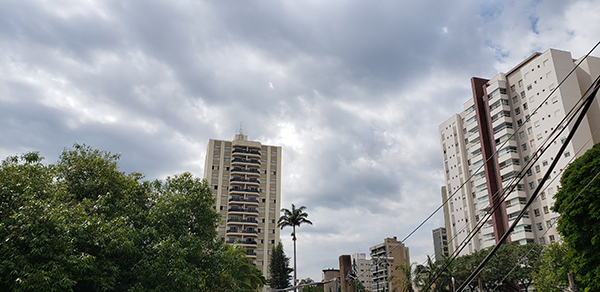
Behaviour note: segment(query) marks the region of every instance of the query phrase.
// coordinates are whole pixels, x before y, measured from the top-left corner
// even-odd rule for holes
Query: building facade
[[[358,279],[368,291],[371,291],[373,281],[372,280],[371,264],[371,260],[366,258],[366,253],[356,253],[351,256],[353,265],[355,265]]]
[[[242,134],[236,134],[232,141],[214,140],[209,140],[206,157],[204,178],[208,180],[216,201],[215,208],[222,216],[222,222],[218,229],[218,236],[225,239],[227,243],[235,244],[245,247],[248,255],[262,272],[265,277],[269,276],[268,266],[271,251],[275,245],[279,243],[280,235],[280,230],[277,226],[280,213],[281,183],[281,147],[275,146],[263,145],[259,142],[248,141],[247,136]]]
[[[600,102],[596,100],[572,140],[568,144],[564,157],[554,157],[571,129],[570,124],[560,138],[550,144],[548,151],[542,154],[514,191],[510,192],[504,201],[500,197],[503,191],[517,174],[534,156],[538,148],[573,107],[600,72],[600,58],[588,57],[574,73],[558,86],[579,61],[572,58],[569,52],[551,49],[543,53],[535,53],[506,73],[500,73],[491,79],[471,78],[473,97],[463,104],[463,111],[452,116],[438,127],[444,163],[445,185],[442,189],[442,200],[450,199],[444,209],[450,253],[464,242],[465,246],[460,255],[468,254],[495,245],[524,207],[525,203],[533,193],[553,160],[560,159],[543,190],[513,231],[508,240],[523,244],[530,242],[545,244],[558,240],[558,235],[553,224],[558,215],[550,210],[554,202],[553,196],[560,186],[562,171],[572,159],[578,157],[600,140]],[[470,241],[466,238],[480,220],[496,206],[500,206],[484,224],[482,229]]]
[[[435,260],[437,261],[443,259],[443,257],[445,257],[449,256],[449,252],[446,228],[442,227],[435,229],[432,232],[434,246]]]
[[[398,241],[396,237],[384,239],[384,242],[371,247],[370,248],[372,279],[373,282],[371,287],[372,291],[379,292],[392,291],[402,285],[402,282],[405,281],[404,277],[400,269],[396,269],[395,266],[406,264],[410,264],[409,249],[402,242]]]

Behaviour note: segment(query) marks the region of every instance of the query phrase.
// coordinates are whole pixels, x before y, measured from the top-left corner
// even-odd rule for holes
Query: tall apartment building
[[[400,269],[395,269],[396,266],[406,264],[410,264],[409,252],[409,248],[405,246],[402,242],[398,241],[396,237],[391,238],[386,238],[383,243],[370,247],[372,278],[373,283],[371,287],[372,291],[380,292],[387,291],[392,291],[399,286],[401,282],[405,280],[403,275]]]
[[[247,136],[240,133],[235,135],[233,141],[209,140],[206,157],[204,178],[208,180],[216,201],[215,209],[222,215],[222,222],[218,229],[218,236],[225,239],[228,243],[240,245],[246,248],[248,257],[252,258],[258,268],[263,271],[263,276],[268,277],[268,265],[270,258],[270,253],[274,245],[279,243],[280,237],[280,229],[276,227],[280,212],[281,184],[281,147],[275,146],[263,145],[259,142],[248,141]]]
[[[442,227],[435,229],[432,232],[434,247],[435,260],[437,261],[443,259],[444,256],[449,256],[448,240],[447,237],[446,228]]]
[[[368,291],[371,291],[372,284],[373,282],[372,278],[371,265],[371,260],[366,258],[366,253],[356,253],[351,256],[353,265],[356,265],[356,268],[358,279]]]
[[[560,83],[579,61],[572,58],[569,52],[550,49],[543,53],[535,53],[506,73],[500,73],[491,79],[471,78],[473,97],[463,104],[463,111],[451,117],[439,126],[439,132],[445,169],[445,185],[442,189],[442,199],[453,196],[444,208],[450,247],[450,252],[467,239],[468,234],[492,207],[500,203],[500,208],[487,220],[478,234],[468,242],[461,255],[495,245],[522,209],[538,185],[553,160],[559,159],[557,166],[551,174],[551,178],[545,185],[545,190],[529,208],[525,217],[521,219],[508,240],[523,244],[530,242],[545,244],[556,241],[559,237],[551,221],[559,215],[549,210],[554,202],[553,196],[560,186],[560,176],[570,160],[582,154],[600,140],[600,102],[596,100],[562,157],[554,157],[571,129],[569,125],[559,141],[552,142],[546,153],[541,156],[514,191],[509,194],[505,201],[500,201],[498,197],[510,181],[533,156],[540,145],[550,134],[600,73],[600,58],[588,57],[576,71],[558,88]],[[546,98],[558,86],[556,90],[546,102]],[[532,112],[542,104],[537,114]],[[473,178],[461,187],[473,173]],[[491,163],[484,164],[489,158]]]

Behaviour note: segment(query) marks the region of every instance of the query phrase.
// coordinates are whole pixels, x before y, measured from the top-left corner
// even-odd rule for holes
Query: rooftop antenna
[[[242,135],[244,135],[243,132],[242,122],[240,122],[239,134]]]

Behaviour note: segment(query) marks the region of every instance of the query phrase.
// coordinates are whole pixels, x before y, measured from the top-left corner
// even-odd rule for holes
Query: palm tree
[[[293,230],[292,234],[291,234],[294,245],[294,281],[293,285],[296,286],[297,277],[296,256],[296,226],[306,223],[312,225],[311,221],[307,219],[308,214],[303,211],[307,208],[304,205],[296,209],[295,205],[293,203],[291,210],[284,208],[280,209],[284,214],[279,218],[278,222],[278,226],[282,229],[287,226],[292,226]]]

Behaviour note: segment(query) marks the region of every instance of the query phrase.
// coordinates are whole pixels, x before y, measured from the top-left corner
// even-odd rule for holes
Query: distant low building
[[[325,282],[331,280],[335,278],[339,278],[337,279],[339,280],[324,284],[324,290],[325,292],[332,291],[337,291],[337,287],[339,286],[339,281],[340,273],[339,269],[326,269],[324,270],[323,271],[323,282]]]
[[[356,253],[352,255],[352,261],[356,268],[358,279],[368,291],[372,291],[372,283],[371,260],[366,258],[366,253]]]
[[[395,269],[396,266],[406,264],[410,264],[409,252],[409,248],[405,246],[402,242],[398,241],[396,237],[391,238],[386,238],[383,243],[370,247],[372,279],[373,282],[371,287],[372,291],[380,292],[389,291],[393,291],[400,286],[405,279],[400,269]]]
[[[434,246],[435,258],[436,261],[440,260],[445,256],[449,256],[448,241],[447,239],[446,228],[442,227],[435,229],[432,231],[433,239]]]

